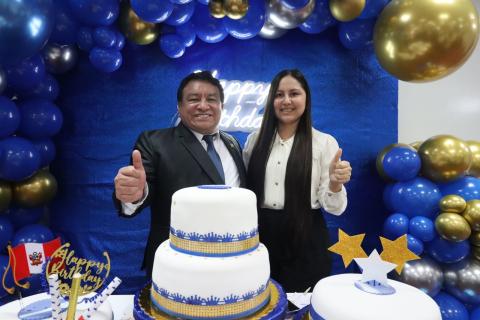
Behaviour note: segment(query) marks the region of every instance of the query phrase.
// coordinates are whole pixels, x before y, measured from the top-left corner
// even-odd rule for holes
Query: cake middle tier
[[[262,243],[254,251],[241,255],[226,257],[204,257],[182,253],[172,249],[168,240],[160,245],[156,251],[152,275],[152,283],[151,296],[153,305],[158,309],[171,315],[183,318],[208,319],[233,319],[252,314],[268,303],[270,296],[268,287],[270,274],[268,251]]]
[[[182,189],[174,193],[172,197],[170,237],[172,248],[185,253],[204,256],[227,256],[243,254],[256,249],[259,243],[257,210],[256,209],[256,197],[254,193],[246,189],[223,186],[211,186],[207,185]]]

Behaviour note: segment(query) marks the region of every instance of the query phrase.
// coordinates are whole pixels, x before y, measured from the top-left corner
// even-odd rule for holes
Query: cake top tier
[[[217,252],[226,254],[255,248],[258,244],[258,229],[256,203],[256,195],[247,189],[224,186],[199,186],[181,189],[172,195],[170,239],[173,247],[177,246],[188,251],[197,251],[196,246],[200,243],[209,245],[208,249],[212,249],[210,245],[221,244],[222,248]],[[227,249],[224,245],[238,247],[238,249]],[[185,246],[191,246],[192,250],[185,249]],[[239,242],[243,244],[238,246]]]

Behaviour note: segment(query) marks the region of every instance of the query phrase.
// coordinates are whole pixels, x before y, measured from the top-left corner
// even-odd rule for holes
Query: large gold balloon
[[[462,215],[470,224],[472,229],[476,231],[480,231],[480,200],[471,200],[467,202],[467,204],[465,210]]]
[[[397,78],[404,81],[421,82],[432,81],[449,75],[462,65],[469,57],[474,50],[478,40],[479,30],[478,14],[474,5],[471,0],[392,0],[384,9],[379,16],[374,29],[374,44],[377,57],[383,68]]]
[[[472,232],[472,233],[469,239],[470,239],[470,243],[474,246],[480,247],[480,232]]]
[[[468,170],[467,174],[475,177],[480,178],[480,141],[468,141],[466,142],[470,150],[472,158],[470,166]]]
[[[129,1],[122,1],[121,6],[120,13],[118,19],[118,24],[121,31],[125,36],[126,38],[135,43],[141,45],[147,45],[151,43],[157,39],[161,30],[159,25],[141,20],[132,9],[129,4]]]
[[[225,17],[225,11],[224,7],[223,0],[210,0],[208,4],[210,15],[211,15],[215,18],[221,19],[221,18]]]
[[[465,142],[451,135],[439,135],[431,138],[422,143],[418,151],[422,161],[422,174],[426,177],[436,182],[445,182],[450,181],[464,175],[469,167],[471,160],[471,155],[470,150]]]
[[[455,213],[450,213],[442,213],[436,218],[435,225],[437,231],[444,239],[456,242],[462,241],[469,238],[471,234],[471,229],[469,223],[461,216]]]
[[[248,10],[249,5],[249,1],[247,0],[224,0],[224,7],[226,15],[230,18],[233,19],[237,20],[243,18],[246,14]]]
[[[420,146],[423,142],[421,141],[416,141],[409,144],[409,145],[413,147],[416,150],[418,150]]]
[[[49,172],[45,170],[41,170],[28,179],[20,182],[14,183],[13,188],[13,199],[16,204],[22,207],[35,207],[45,205],[53,199],[57,191],[57,182],[54,176]]]
[[[362,12],[365,7],[366,1],[364,0],[330,0],[329,4],[330,10],[335,19],[344,22],[350,21],[358,17]]]
[[[387,146],[383,148],[377,156],[376,161],[376,167],[377,171],[381,178],[382,178],[387,181],[393,180],[389,178],[384,171],[383,167],[383,163],[385,155],[392,149],[395,147],[404,147],[413,150],[415,149],[411,146],[407,144],[401,143],[396,143],[388,145]]]
[[[467,204],[465,200],[460,196],[456,195],[448,195],[441,198],[441,199],[439,203],[440,211],[444,212],[461,213],[465,210]]]
[[[10,183],[9,183],[5,181],[0,181],[0,212],[5,210],[9,207],[12,197],[12,191]]]

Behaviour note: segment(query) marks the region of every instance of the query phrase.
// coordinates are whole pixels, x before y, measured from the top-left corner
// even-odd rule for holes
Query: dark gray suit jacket
[[[206,151],[198,140],[189,129],[181,123],[177,127],[143,132],[136,141],[135,148],[141,152],[143,164],[146,172],[149,194],[144,203],[137,209],[133,215],[124,215],[121,209],[121,203],[113,196],[116,208],[121,216],[132,217],[139,213],[146,206],[151,206],[151,221],[150,230],[144,256],[143,267],[147,268],[147,276],[151,277],[155,251],[160,244],[169,237],[171,198],[173,193],[182,188],[208,184],[223,184],[222,180]],[[246,187],[246,173],[242,158],[241,149],[237,141],[231,136],[224,132],[220,131],[220,136],[231,154],[237,166],[242,187]]]

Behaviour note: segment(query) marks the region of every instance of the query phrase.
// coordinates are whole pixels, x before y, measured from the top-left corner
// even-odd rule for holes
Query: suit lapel
[[[178,137],[180,141],[183,145],[188,151],[199,165],[206,173],[211,179],[213,184],[224,184],[215,166],[211,160],[207,153],[201,144],[198,140],[189,129],[185,127],[182,123],[178,124],[176,132]]]
[[[246,184],[246,174],[244,165],[242,157],[241,149],[239,147],[237,142],[233,140],[230,136],[226,135],[224,132],[220,131],[220,136],[225,145],[232,156],[237,168],[239,174],[240,180],[240,186],[245,188]]]

